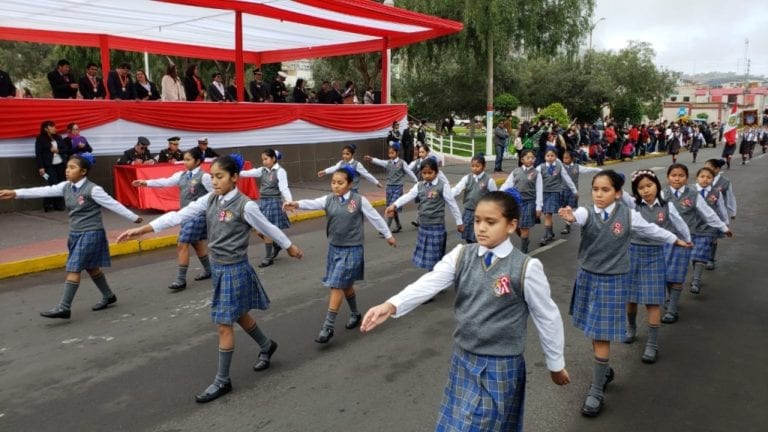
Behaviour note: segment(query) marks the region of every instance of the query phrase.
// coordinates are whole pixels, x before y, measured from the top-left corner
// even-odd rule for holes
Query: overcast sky
[[[744,73],[745,39],[749,40],[746,58],[751,60],[750,73],[768,77],[768,0],[643,0],[639,1],[621,0],[597,0],[593,22],[606,18],[595,26],[593,33],[593,50],[617,50],[626,46],[627,40],[638,40],[650,42],[656,51],[656,65],[689,74],[715,71]]]

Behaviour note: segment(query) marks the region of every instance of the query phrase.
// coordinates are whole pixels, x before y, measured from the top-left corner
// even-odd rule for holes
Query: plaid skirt
[[[403,184],[399,185],[387,185],[386,190],[386,206],[390,206],[392,204],[399,198],[403,195]],[[400,210],[398,207],[398,211]]]
[[[477,241],[474,231],[474,223],[475,209],[464,209],[462,217],[463,222],[464,230],[461,234],[461,238],[468,243],[476,243]]]
[[[578,206],[578,198],[569,188],[560,192],[560,200],[562,206],[569,206],[575,210]]]
[[[620,341],[624,339],[626,327],[626,304],[629,297],[629,273],[614,275],[595,274],[579,269],[575,283],[570,306],[570,312],[574,326],[582,330],[587,337],[593,340],[606,341]]]
[[[207,239],[207,225],[205,213],[182,222],[178,239],[178,243],[194,244],[201,240]]]
[[[290,223],[286,213],[282,209],[282,202],[281,198],[275,197],[260,198],[258,205],[261,211],[269,222],[281,229],[286,229],[290,227]]]
[[[447,235],[444,224],[435,224],[429,225],[421,224],[418,229],[417,244],[413,254],[412,261],[416,267],[423,268],[431,271],[435,265],[445,254]]]
[[[692,249],[682,247],[671,244],[664,244],[664,250],[666,265],[666,282],[669,283],[681,284],[685,281],[692,252]]]
[[[356,280],[364,280],[364,250],[362,245],[354,246],[341,246],[329,245],[327,257],[326,272],[322,281],[323,285],[329,288],[347,288],[352,286]]]
[[[102,228],[101,230],[85,231],[70,231],[68,238],[68,256],[66,264],[66,272],[78,272],[87,269],[92,269],[111,266],[111,260],[109,252],[109,247],[105,232]]]
[[[710,236],[701,236],[692,234],[691,236],[693,244],[693,250],[691,254],[691,261],[696,262],[707,262],[711,260],[713,243],[716,237]]]
[[[244,315],[253,309],[265,310],[269,308],[270,301],[255,271],[247,258],[237,263],[231,264],[221,264],[211,263],[213,291],[211,310],[212,321],[217,324],[231,325]]]
[[[664,303],[666,291],[666,267],[664,249],[662,245],[655,246],[631,244],[629,249],[630,259],[630,273],[629,302],[638,304],[651,305],[660,305]]]
[[[448,431],[523,431],[523,426],[526,373],[524,356],[490,356],[473,354],[455,346],[452,356],[448,382],[445,389],[435,430],[439,432]]]
[[[543,202],[542,213],[548,213],[553,214],[557,213],[561,206],[561,202],[560,200],[561,194],[558,190],[558,192],[543,192]]]
[[[530,228],[534,226],[536,222],[536,204],[535,199],[525,200],[523,198],[521,206],[519,226],[521,228]]]

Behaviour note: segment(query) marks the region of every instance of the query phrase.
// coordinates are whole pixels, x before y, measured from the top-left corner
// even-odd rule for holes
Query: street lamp
[[[606,18],[605,17],[601,17],[601,18],[590,25],[589,38],[589,46],[588,51],[592,52],[592,35],[593,31],[598,24],[602,21],[606,20]]]

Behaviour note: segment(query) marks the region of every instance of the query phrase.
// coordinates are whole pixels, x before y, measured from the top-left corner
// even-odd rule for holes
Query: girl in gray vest
[[[304,253],[262,214],[257,204],[239,191],[236,185],[244,162],[240,155],[234,154],[218,158],[210,167],[214,192],[199,198],[177,212],[170,212],[139,228],[126,231],[118,237],[118,242],[141,236],[146,233],[156,232],[178,225],[203,213],[206,219],[212,268],[213,293],[211,307],[211,318],[218,328],[218,370],[213,382],[201,393],[196,396],[196,402],[203,403],[211,401],[231,391],[232,387],[229,372],[234,350],[234,331],[233,326],[235,322],[259,344],[261,351],[253,369],[259,371],[269,368],[272,356],[277,348],[277,344],[263,333],[249,313],[252,309],[266,310],[270,301],[255,271],[249,262],[247,254],[251,227],[264,233],[285,248],[291,257],[301,258]]]
[[[403,188],[404,178],[407,176],[417,183],[418,179],[405,162],[398,158],[400,146],[397,142],[390,144],[388,151],[388,158],[387,162],[367,155],[363,159],[383,168],[387,171],[386,204],[388,206],[395,202],[403,193]],[[402,228],[399,218],[399,209],[397,209],[392,217],[387,218],[387,226],[389,227],[394,219],[397,227],[391,232],[395,233],[400,232]]]
[[[322,177],[328,174],[332,174],[342,167],[350,167],[358,174],[354,179],[351,189],[354,193],[359,193],[359,187],[360,177],[363,177],[370,182],[374,184],[379,188],[383,188],[381,184],[362,164],[354,159],[354,154],[357,146],[353,144],[348,144],[343,147],[342,152],[342,159],[335,165],[324,170],[318,171],[318,177]]]
[[[180,208],[185,207],[195,200],[207,194],[212,191],[211,176],[200,168],[203,159],[202,154],[198,148],[194,148],[185,152],[183,156],[185,171],[180,171],[167,178],[143,180],[136,180],[131,184],[135,187],[178,187],[180,191]],[[193,278],[197,281],[210,278],[211,272],[206,242],[207,234],[205,215],[201,213],[198,217],[186,220],[182,223],[177,242],[178,266],[176,278],[167,288],[179,291],[186,288],[186,276],[189,264],[189,248],[193,247],[204,271]]]
[[[602,171],[602,168],[588,167],[574,162],[572,152],[566,151],[563,155],[563,165],[565,170],[578,190],[580,174],[596,173]],[[561,205],[576,208],[578,207],[578,195],[573,193],[567,184],[563,183],[561,193]],[[566,222],[565,228],[561,232],[561,234],[569,234],[571,230],[571,226]]]
[[[535,158],[535,152],[531,149],[525,149],[520,152],[519,156],[520,166],[512,171],[501,188],[503,190],[514,188],[518,191],[522,198],[520,219],[518,226],[520,230],[521,244],[521,251],[528,254],[529,242],[529,230],[537,223],[537,219],[540,218],[543,204],[543,185],[540,173],[534,168]]]
[[[101,208],[104,207],[133,222],[140,223],[142,219],[109,196],[101,187],[91,182],[87,176],[96,159],[89,152],[71,156],[66,165],[65,174],[67,180],[51,186],[11,190],[0,190],[0,199],[21,199],[63,197],[70,220],[70,231],[68,241],[68,256],[66,266],[67,273],[63,295],[58,305],[52,309],[41,313],[42,317],[70,319],[71,315],[71,305],[80,283],[82,271],[85,269],[101,293],[102,299],[91,308],[95,311],[101,310],[116,302],[116,296],[111,290],[101,268],[111,266],[108,244],[102,220]]]
[[[422,180],[421,171],[423,165],[423,161],[427,159],[431,159],[435,161],[439,167],[441,163],[437,155],[431,153],[430,147],[426,144],[424,144],[419,147],[418,152],[418,158],[412,161],[409,165],[409,167],[419,180]],[[441,170],[438,174],[438,178],[450,186],[450,182]]]
[[[490,176],[485,173],[486,161],[483,153],[479,153],[472,158],[470,162],[471,173],[463,177],[452,189],[453,196],[456,197],[464,191],[463,203],[464,211],[462,215],[462,219],[464,227],[462,234],[462,239],[469,243],[476,243],[477,241],[474,231],[474,227],[475,210],[478,200],[490,192],[498,190],[495,180]]]
[[[504,192],[491,192],[479,199],[475,211],[476,222],[474,226],[478,243],[458,246],[441,260],[433,269],[386,302],[372,308],[366,313],[361,329],[365,332],[371,331],[391,316],[401,317],[452,284],[456,291],[454,310],[455,321],[454,344],[449,377],[438,416],[436,431],[523,431],[526,366],[523,354],[526,343],[526,327],[529,314],[537,329],[551,379],[560,386],[570,382],[564,359],[564,331],[559,309],[551,298],[549,284],[540,261],[529,257],[513,247],[508,237],[516,231],[520,208],[514,198]]]
[[[303,200],[285,203],[283,208],[291,210],[301,209],[314,210],[325,210],[327,221],[326,233],[329,240],[329,247],[327,257],[326,273],[322,282],[330,291],[328,311],[320,332],[314,342],[326,344],[334,336],[335,320],[345,297],[350,308],[350,317],[345,325],[345,329],[354,329],[361,323],[361,315],[357,308],[356,295],[353,285],[355,281],[364,279],[364,232],[363,216],[387,239],[388,244],[395,246],[396,242],[385,222],[364,196],[352,191],[351,187],[357,174],[349,167],[345,166],[336,171],[333,175],[331,182],[332,193],[313,200]]]
[[[262,152],[261,156],[263,167],[241,171],[241,177],[254,177],[259,179],[259,190],[260,194],[259,205],[260,209],[268,220],[274,225],[281,229],[286,229],[290,227],[289,219],[282,207],[283,202],[292,202],[292,195],[288,187],[287,172],[280,166],[279,162],[282,158],[282,154],[278,151],[268,148]],[[259,237],[264,240],[265,248],[265,257],[258,267],[266,267],[272,265],[273,261],[281,250],[280,246],[274,243],[270,238],[258,233]]]
[[[690,289],[692,293],[696,294],[700,293],[703,271],[707,263],[711,260],[715,242],[717,238],[722,236],[720,227],[709,226],[705,227],[699,227],[694,232],[694,247],[691,258],[693,269],[693,276]],[[727,226],[729,221],[723,198],[720,191],[712,187],[715,174],[711,169],[704,167],[697,172],[697,180],[696,189],[698,193],[715,213],[722,222]]]
[[[742,158],[741,166],[742,165],[748,164],[751,159],[752,159],[754,147],[757,141],[757,137],[755,132],[751,127],[746,127],[743,131],[741,137],[741,142],[739,148],[739,152]]]
[[[685,247],[687,243],[653,223],[649,223],[637,212],[624,205],[621,200],[624,178],[612,170],[605,170],[593,177],[592,186],[593,207],[573,209],[565,207],[559,211],[560,216],[567,221],[581,225],[581,239],[578,256],[579,268],[573,291],[570,308],[574,326],[582,330],[592,342],[594,361],[592,383],[582,408],[582,415],[592,417],[599,415],[603,403],[605,386],[614,378],[614,371],[609,365],[611,341],[623,341],[626,333],[626,304],[629,300],[630,266],[629,248],[632,233],[662,243],[676,243]]]
[[[437,178],[438,169],[437,162],[430,158],[423,160],[421,173],[423,180],[418,183],[407,193],[401,197],[386,209],[385,214],[390,217],[398,207],[402,207],[418,197],[418,205],[419,225],[417,239],[412,261],[416,267],[432,270],[434,266],[445,254],[447,235],[445,227],[445,211],[446,203],[454,218],[459,232],[463,231],[462,216],[449,185]]]
[[[561,190],[566,187],[570,190],[572,194],[578,197],[578,190],[564,166],[557,158],[557,150],[554,148],[548,148],[544,154],[545,162],[540,165],[536,168],[542,178],[543,194],[543,201],[542,212],[544,216],[544,222],[545,234],[539,244],[543,246],[553,241],[555,236],[553,229],[553,214],[557,213],[562,206],[561,199]]]
[[[660,305],[664,304],[666,293],[666,267],[664,243],[646,239],[632,234],[629,251],[630,261],[630,292],[627,307],[627,333],[624,342],[631,343],[635,341],[637,330],[637,304],[646,305],[648,324],[648,337],[645,349],[641,359],[644,363],[655,363],[658,351],[658,337],[661,315]],[[682,239],[690,243],[690,233],[688,227],[673,205],[661,198],[661,185],[653,170],[640,170],[633,173],[631,185],[635,208],[645,220],[677,234]]]
[[[672,164],[667,171],[668,187],[664,190],[663,199],[675,205],[676,209],[688,226],[695,248],[697,233],[710,226],[730,235],[728,228],[708,205],[705,199],[698,194],[695,187],[688,186],[688,167],[682,164]],[[668,324],[674,323],[679,319],[678,305],[687,272],[693,252],[693,249],[674,246],[666,246],[667,281],[669,292],[669,302],[661,322]]]
[[[722,214],[720,219],[727,223],[727,219],[734,220],[737,213],[737,205],[731,181],[720,172],[726,161],[722,159],[710,159],[706,161],[704,166],[711,169],[715,174],[715,178],[712,184],[712,188],[718,191],[722,194],[726,210],[725,219]],[[716,253],[718,244],[716,239],[712,246],[712,253],[711,258],[706,265],[706,270],[714,270],[715,266]]]

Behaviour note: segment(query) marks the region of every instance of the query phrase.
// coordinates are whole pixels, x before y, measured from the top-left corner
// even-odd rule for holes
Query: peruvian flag
[[[723,135],[725,139],[726,145],[733,145],[736,143],[737,127],[739,123],[739,118],[737,105],[733,104],[730,114],[724,128],[724,132]]]

